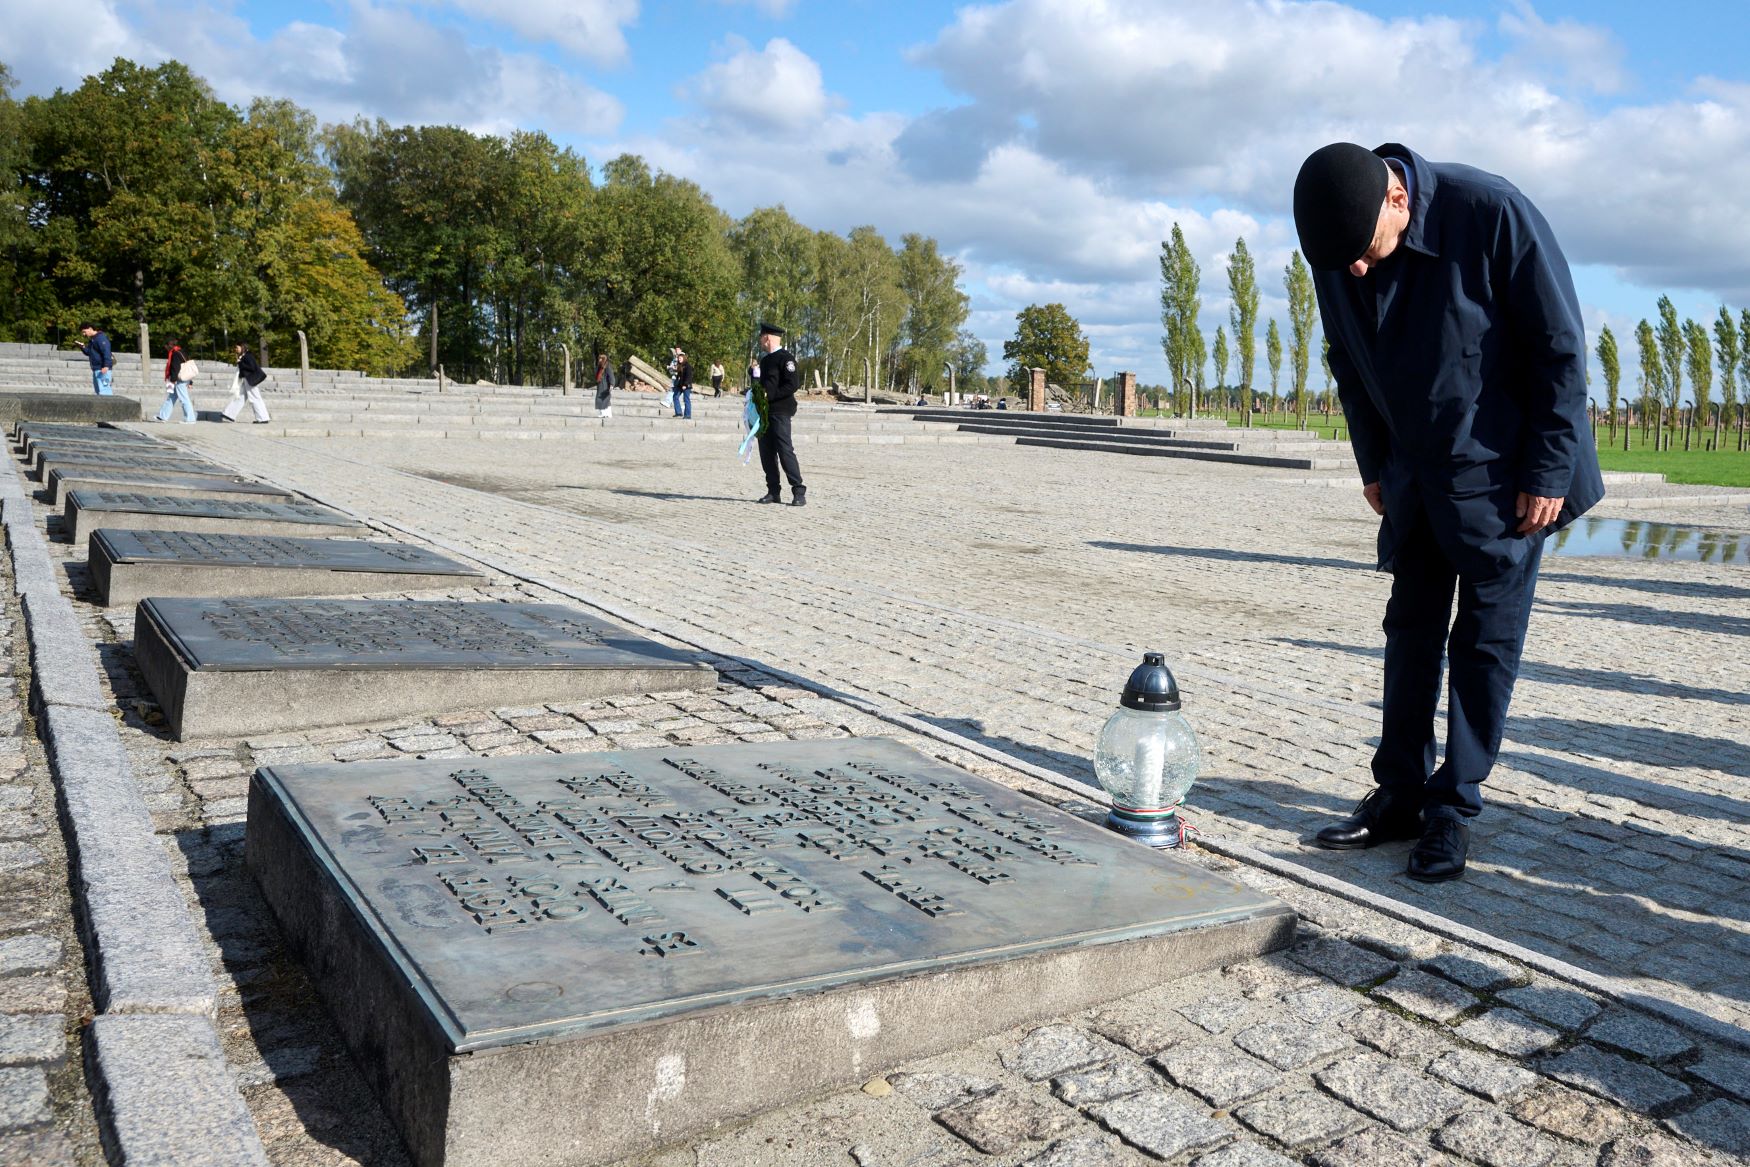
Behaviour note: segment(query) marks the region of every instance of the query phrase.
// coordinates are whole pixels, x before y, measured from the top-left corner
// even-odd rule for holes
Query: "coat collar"
[[[1399,143],[1385,143],[1375,149],[1374,153],[1380,156],[1407,159],[1414,173],[1415,194],[1410,211],[1410,220],[1401,243],[1412,250],[1431,257],[1438,256],[1438,218],[1433,209],[1434,195],[1439,182],[1434,169],[1422,156]]]

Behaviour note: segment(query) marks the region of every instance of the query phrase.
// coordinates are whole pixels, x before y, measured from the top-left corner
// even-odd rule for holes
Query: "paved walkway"
[[[1404,847],[1337,855],[1306,846],[1311,831],[1368,790],[1386,579],[1370,570],[1374,523],[1354,492],[1261,481],[1242,469],[1005,447],[836,449],[810,461],[808,509],[750,507],[759,476],[721,451],[665,446],[659,456],[594,457],[551,447],[504,454],[445,442],[387,444],[256,440],[247,431],[202,427],[185,438],[249,472],[271,475],[320,497],[475,550],[502,565],[603,598],[656,629],[702,637],[1003,747],[1058,772],[1089,779],[1090,741],[1143,648],[1163,648],[1177,670],[1210,761],[1191,805],[1205,828],[1648,990],[1715,1018],[1750,1025],[1750,802],[1745,801],[1750,573],[1736,566],[1638,560],[1552,559],[1547,565],[1507,740],[1464,882],[1427,888],[1401,878]],[[1750,513],[1738,503],[1659,517],[1750,530]]]

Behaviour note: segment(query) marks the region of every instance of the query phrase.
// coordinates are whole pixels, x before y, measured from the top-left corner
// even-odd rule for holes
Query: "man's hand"
[[[1382,499],[1380,483],[1378,481],[1364,485],[1363,491],[1365,499],[1376,515],[1384,516],[1385,510]]]
[[[1542,529],[1555,521],[1559,515],[1565,502],[1565,497],[1543,498],[1520,492],[1516,502],[1516,515],[1522,520],[1517,529],[1517,533],[1528,534]]]

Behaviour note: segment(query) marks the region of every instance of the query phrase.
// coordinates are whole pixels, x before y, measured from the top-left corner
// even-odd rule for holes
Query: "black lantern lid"
[[[1121,698],[1121,705],[1127,708],[1153,712],[1178,711],[1181,707],[1180,695],[1174,676],[1165,664],[1164,655],[1157,652],[1147,652],[1142,662],[1130,675]]]

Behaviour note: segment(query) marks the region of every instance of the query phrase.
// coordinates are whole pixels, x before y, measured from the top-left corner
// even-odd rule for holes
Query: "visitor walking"
[[[184,422],[191,425],[198,418],[192,400],[192,385],[199,372],[197,364],[185,356],[179,341],[173,340],[170,345],[164,372],[166,396],[154,420],[164,422],[169,420],[175,404],[180,403],[184,412]]]
[[[1545,537],[1597,504],[1605,492],[1587,421],[1586,350],[1581,312],[1565,258],[1545,218],[1524,194],[1500,177],[1463,165],[1429,162],[1404,146],[1336,143],[1308,156],[1294,184],[1293,208],[1301,247],[1311,267],[1334,375],[1369,507],[1383,519],[1378,538],[1380,567],[1394,576],[1384,619],[1383,726],[1371,766],[1376,787],[1349,816],[1316,834],[1326,849],[1359,849],[1396,839],[1416,839],[1405,873],[1424,883],[1455,879],[1465,872],[1471,822],[1482,809],[1481,787],[1496,759],[1520,662]],[[1445,657],[1449,693],[1445,756],[1435,767],[1435,720]]]
[[[102,328],[86,323],[80,326],[80,332],[86,339],[79,349],[87,358],[91,368],[95,395],[112,395],[113,351],[110,339]]]
[[[779,471],[781,465],[792,491],[791,506],[805,506],[806,493],[792,441],[792,421],[797,408],[796,396],[799,380],[795,358],[782,344],[783,329],[762,322],[759,326],[758,344],[765,354],[755,367],[750,367],[750,375],[756,376],[764,391],[768,407],[768,424],[758,437],[760,456],[768,491],[758,502],[777,503],[781,501]]]
[[[615,384],[613,368],[606,353],[598,353],[595,377],[596,385],[594,403],[598,418],[609,420],[612,416],[612,390]]]
[[[691,420],[691,403],[693,382],[690,362],[686,354],[677,348],[675,352],[676,367],[673,392],[674,396],[674,417]]]
[[[259,387],[267,378],[257,360],[244,344],[239,343],[233,347],[236,355],[237,371],[232,383],[232,396],[221,414],[226,422],[234,422],[247,401],[254,415],[254,424],[267,424],[271,419]]]
[[[720,361],[714,360],[709,368],[709,375],[714,397],[720,397],[722,393],[722,384],[725,373],[724,368]]]

